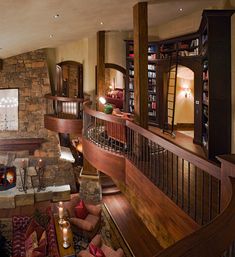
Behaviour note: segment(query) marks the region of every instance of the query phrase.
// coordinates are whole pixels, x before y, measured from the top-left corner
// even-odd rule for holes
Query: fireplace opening
[[[2,166],[0,168],[0,191],[2,191],[7,190],[16,186],[16,167],[12,167]]]

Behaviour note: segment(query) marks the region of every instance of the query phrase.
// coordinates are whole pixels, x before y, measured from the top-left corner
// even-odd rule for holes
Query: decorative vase
[[[110,104],[105,104],[104,107],[104,113],[108,114],[112,114],[113,108],[114,107]]]

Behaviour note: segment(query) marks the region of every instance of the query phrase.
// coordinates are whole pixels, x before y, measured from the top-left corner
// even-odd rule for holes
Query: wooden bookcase
[[[199,37],[197,33],[192,33],[194,34],[190,34],[183,36],[171,39],[158,42],[160,46],[159,49],[159,59],[168,59],[171,54],[174,57],[178,52],[178,56],[185,57],[192,56],[190,57],[199,55]]]
[[[231,16],[234,12],[231,10],[204,10],[200,27],[201,40],[200,44],[201,46],[200,53],[202,57],[202,74],[201,78],[202,82],[202,98],[201,102],[202,106],[202,145],[208,158],[214,160],[217,155],[224,154],[229,154],[231,151]]]
[[[150,42],[148,46],[148,108],[149,124],[155,125],[159,125],[159,117],[158,113],[159,99],[159,89],[156,82],[157,71],[156,68],[156,62],[158,54],[157,51],[157,44],[154,42]],[[127,40],[126,43],[126,65],[127,69],[126,96],[126,111],[132,113],[134,112],[134,47],[133,40]]]

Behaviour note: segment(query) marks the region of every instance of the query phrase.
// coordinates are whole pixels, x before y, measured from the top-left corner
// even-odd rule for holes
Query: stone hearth
[[[28,188],[27,195],[23,192],[15,194],[15,190],[20,187],[20,175],[18,171],[17,176],[16,188],[7,190],[6,192],[0,192],[0,200],[5,199],[0,202],[0,206],[7,205],[5,196],[8,192],[12,198],[14,194],[15,202],[9,203],[12,206],[17,206],[21,204],[17,199],[23,199],[27,196],[26,202],[32,202],[29,198],[36,200],[40,200],[51,195],[53,199],[58,196],[63,185],[66,188],[61,191],[67,191],[69,185],[72,192],[76,191],[75,181],[73,167],[70,162],[60,159],[60,151],[58,134],[44,128],[44,114],[46,114],[46,100],[44,97],[45,94],[51,93],[51,88],[47,61],[48,59],[48,51],[44,49],[34,51],[11,57],[3,60],[3,68],[0,73],[0,88],[19,88],[19,124],[18,131],[0,131],[0,139],[42,138],[46,141],[42,143],[40,148],[31,153],[24,151],[9,152],[5,151],[0,152],[0,164],[8,166],[16,166],[16,169],[19,170],[19,164],[22,159],[27,159],[28,165]],[[43,159],[45,166],[44,183],[45,181],[46,191],[35,194],[35,189],[38,185],[38,179],[35,175],[35,165],[39,158]]]

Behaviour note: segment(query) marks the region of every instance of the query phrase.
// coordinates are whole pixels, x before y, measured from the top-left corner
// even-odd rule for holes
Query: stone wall
[[[44,115],[46,112],[46,100],[43,95],[51,92],[49,76],[47,64],[47,57],[46,50],[42,49],[11,57],[3,60],[3,68],[0,72],[0,88],[19,88],[19,126],[18,131],[0,131],[0,138],[42,138],[46,139],[41,148],[35,151],[34,157],[42,157],[45,159],[45,163],[50,163],[50,159],[53,159],[53,164],[48,165],[45,175],[47,179],[47,184],[53,185],[56,184],[71,184],[73,191],[75,188],[73,169],[70,163],[60,160],[59,141],[57,133],[55,133],[44,128]]]

